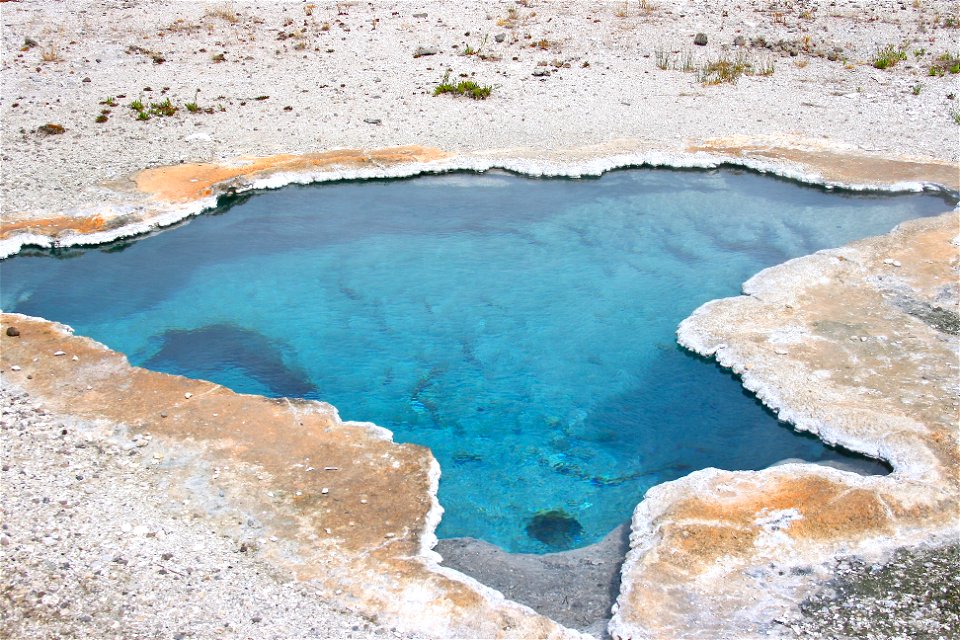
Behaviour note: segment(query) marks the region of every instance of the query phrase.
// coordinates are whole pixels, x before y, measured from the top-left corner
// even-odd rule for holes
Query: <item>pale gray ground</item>
[[[122,434],[104,433],[90,425],[74,424],[47,413],[26,395],[0,385],[0,439],[2,446],[0,471],[0,637],[13,639],[74,638],[177,638],[368,638],[405,637],[364,618],[326,604],[307,583],[283,574],[232,539],[213,532],[204,523],[205,509],[181,500],[173,501],[167,493],[168,474],[141,445],[145,440],[126,441]]]
[[[588,632],[598,637],[604,637],[611,614],[610,610],[619,594],[621,566],[629,546],[629,524],[625,523],[610,533],[600,542],[581,549],[549,554],[510,554],[491,544],[472,538],[441,539],[435,550],[444,558],[443,564],[461,571],[500,591],[509,598],[527,605],[539,612],[569,627]]]
[[[875,639],[898,638],[950,639],[960,637],[960,545],[954,544],[943,547],[899,550],[884,563],[866,563],[856,558],[847,558],[838,562],[836,568],[837,577],[801,604],[803,618],[791,627],[799,637],[832,639],[841,638]]]
[[[644,11],[638,1],[483,1],[199,2],[108,0],[95,2],[25,2],[1,4],[3,57],[0,63],[0,131],[3,137],[1,191],[5,212],[38,216],[98,202],[99,184],[150,166],[251,155],[418,144],[459,152],[518,148],[550,152],[624,139],[656,148],[714,136],[787,134],[853,148],[861,153],[960,160],[954,114],[960,107],[960,75],[927,76],[935,56],[957,52],[960,17],[952,1],[838,0],[829,3],[804,0],[653,0]],[[693,66],[742,54],[758,66],[774,64],[773,76],[743,76],[736,85],[703,86],[693,73],[657,68],[658,51],[680,66],[688,52]],[[447,70],[495,88],[485,102],[431,94]],[[129,106],[132,101],[160,102],[168,98],[180,109],[174,116],[138,122]],[[879,47],[903,47],[908,59],[885,71],[870,65]],[[63,135],[44,135],[36,130],[48,122],[66,127]],[[214,113],[187,113],[185,104],[194,100]],[[698,31],[708,36],[707,46],[693,45]],[[105,123],[94,122],[104,108],[112,109]],[[413,58],[420,46],[437,54]],[[117,107],[99,104],[114,97]],[[462,55],[469,46],[480,54]]]

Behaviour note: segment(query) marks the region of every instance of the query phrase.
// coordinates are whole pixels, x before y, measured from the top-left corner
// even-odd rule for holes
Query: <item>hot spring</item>
[[[474,536],[513,551],[542,553],[591,544],[628,518],[649,487],[701,468],[759,469],[785,458],[839,462],[868,474],[886,472],[882,464],[825,447],[818,439],[796,433],[744,391],[732,375],[676,346],[674,332],[679,322],[706,300],[738,294],[741,283],[760,270],[795,257],[887,231],[906,219],[941,213],[955,203],[935,194],[888,195],[835,192],[736,170],[701,172],[631,169],[588,180],[532,179],[497,173],[433,175],[406,180],[347,182],[287,188],[223,202],[221,208],[152,237],[83,250],[27,251],[0,264],[2,309],[59,320],[129,356],[132,364],[220,383],[239,392],[320,399],[334,404],[344,419],[374,422],[393,431],[397,440],[428,445],[443,467],[439,498],[446,510],[438,536]]]

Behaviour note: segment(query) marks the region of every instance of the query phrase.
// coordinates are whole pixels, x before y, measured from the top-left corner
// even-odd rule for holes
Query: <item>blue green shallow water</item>
[[[741,282],[771,264],[889,230],[903,220],[944,212],[954,203],[930,194],[888,196],[835,193],[748,173],[624,170],[589,180],[536,180],[501,174],[451,174],[398,181],[352,182],[289,188],[255,195],[154,237],[92,250],[24,255],[0,263],[0,307],[57,320],[128,355],[134,364],[219,382],[241,392],[319,398],[336,405],[344,419],[373,421],[394,431],[396,439],[430,446],[443,468],[439,497],[446,510],[438,535],[479,537],[513,551],[543,552],[595,542],[627,518],[648,487],[700,468],[759,469],[781,459],[845,460],[877,474],[882,466],[826,448],[815,438],[798,435],[743,392],[738,381],[711,363],[687,354],[675,345],[675,326],[699,305],[714,298],[738,294]],[[564,519],[543,518],[548,511],[563,512]]]

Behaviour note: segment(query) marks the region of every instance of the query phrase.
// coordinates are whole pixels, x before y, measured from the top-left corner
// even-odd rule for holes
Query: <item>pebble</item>
[[[16,337],[20,335],[20,332],[18,328],[13,326],[11,326],[6,329],[6,335],[10,337]]]
[[[327,487],[323,487],[321,490],[321,494],[323,495],[327,495],[329,493],[329,489]]]
[[[21,369],[22,368],[18,365],[12,365],[11,368],[12,371],[20,371]]]
[[[66,353],[65,352],[61,350],[58,350],[53,353],[54,356],[58,356],[57,357],[66,355]]]
[[[189,399],[192,398],[193,394],[191,392],[187,392],[183,394],[185,399]]]

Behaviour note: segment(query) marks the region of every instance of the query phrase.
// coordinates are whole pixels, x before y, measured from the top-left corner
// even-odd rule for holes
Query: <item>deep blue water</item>
[[[249,197],[153,237],[96,249],[19,256],[0,263],[0,307],[54,319],[128,354],[133,364],[216,381],[241,392],[321,398],[337,406],[343,418],[373,421],[394,431],[397,439],[429,445],[443,467],[440,498],[446,509],[439,535],[479,537],[513,551],[543,552],[595,542],[626,518],[649,487],[700,468],[759,469],[784,458],[843,459],[878,473],[881,465],[848,457],[780,423],[723,370],[676,347],[676,324],[707,300],[737,294],[741,283],[761,269],[788,259],[889,230],[903,220],[943,212],[954,204],[934,195],[880,196],[830,192],[750,173],[625,170],[588,180],[538,180],[500,174],[452,174],[397,181],[352,182],[287,188]]]

